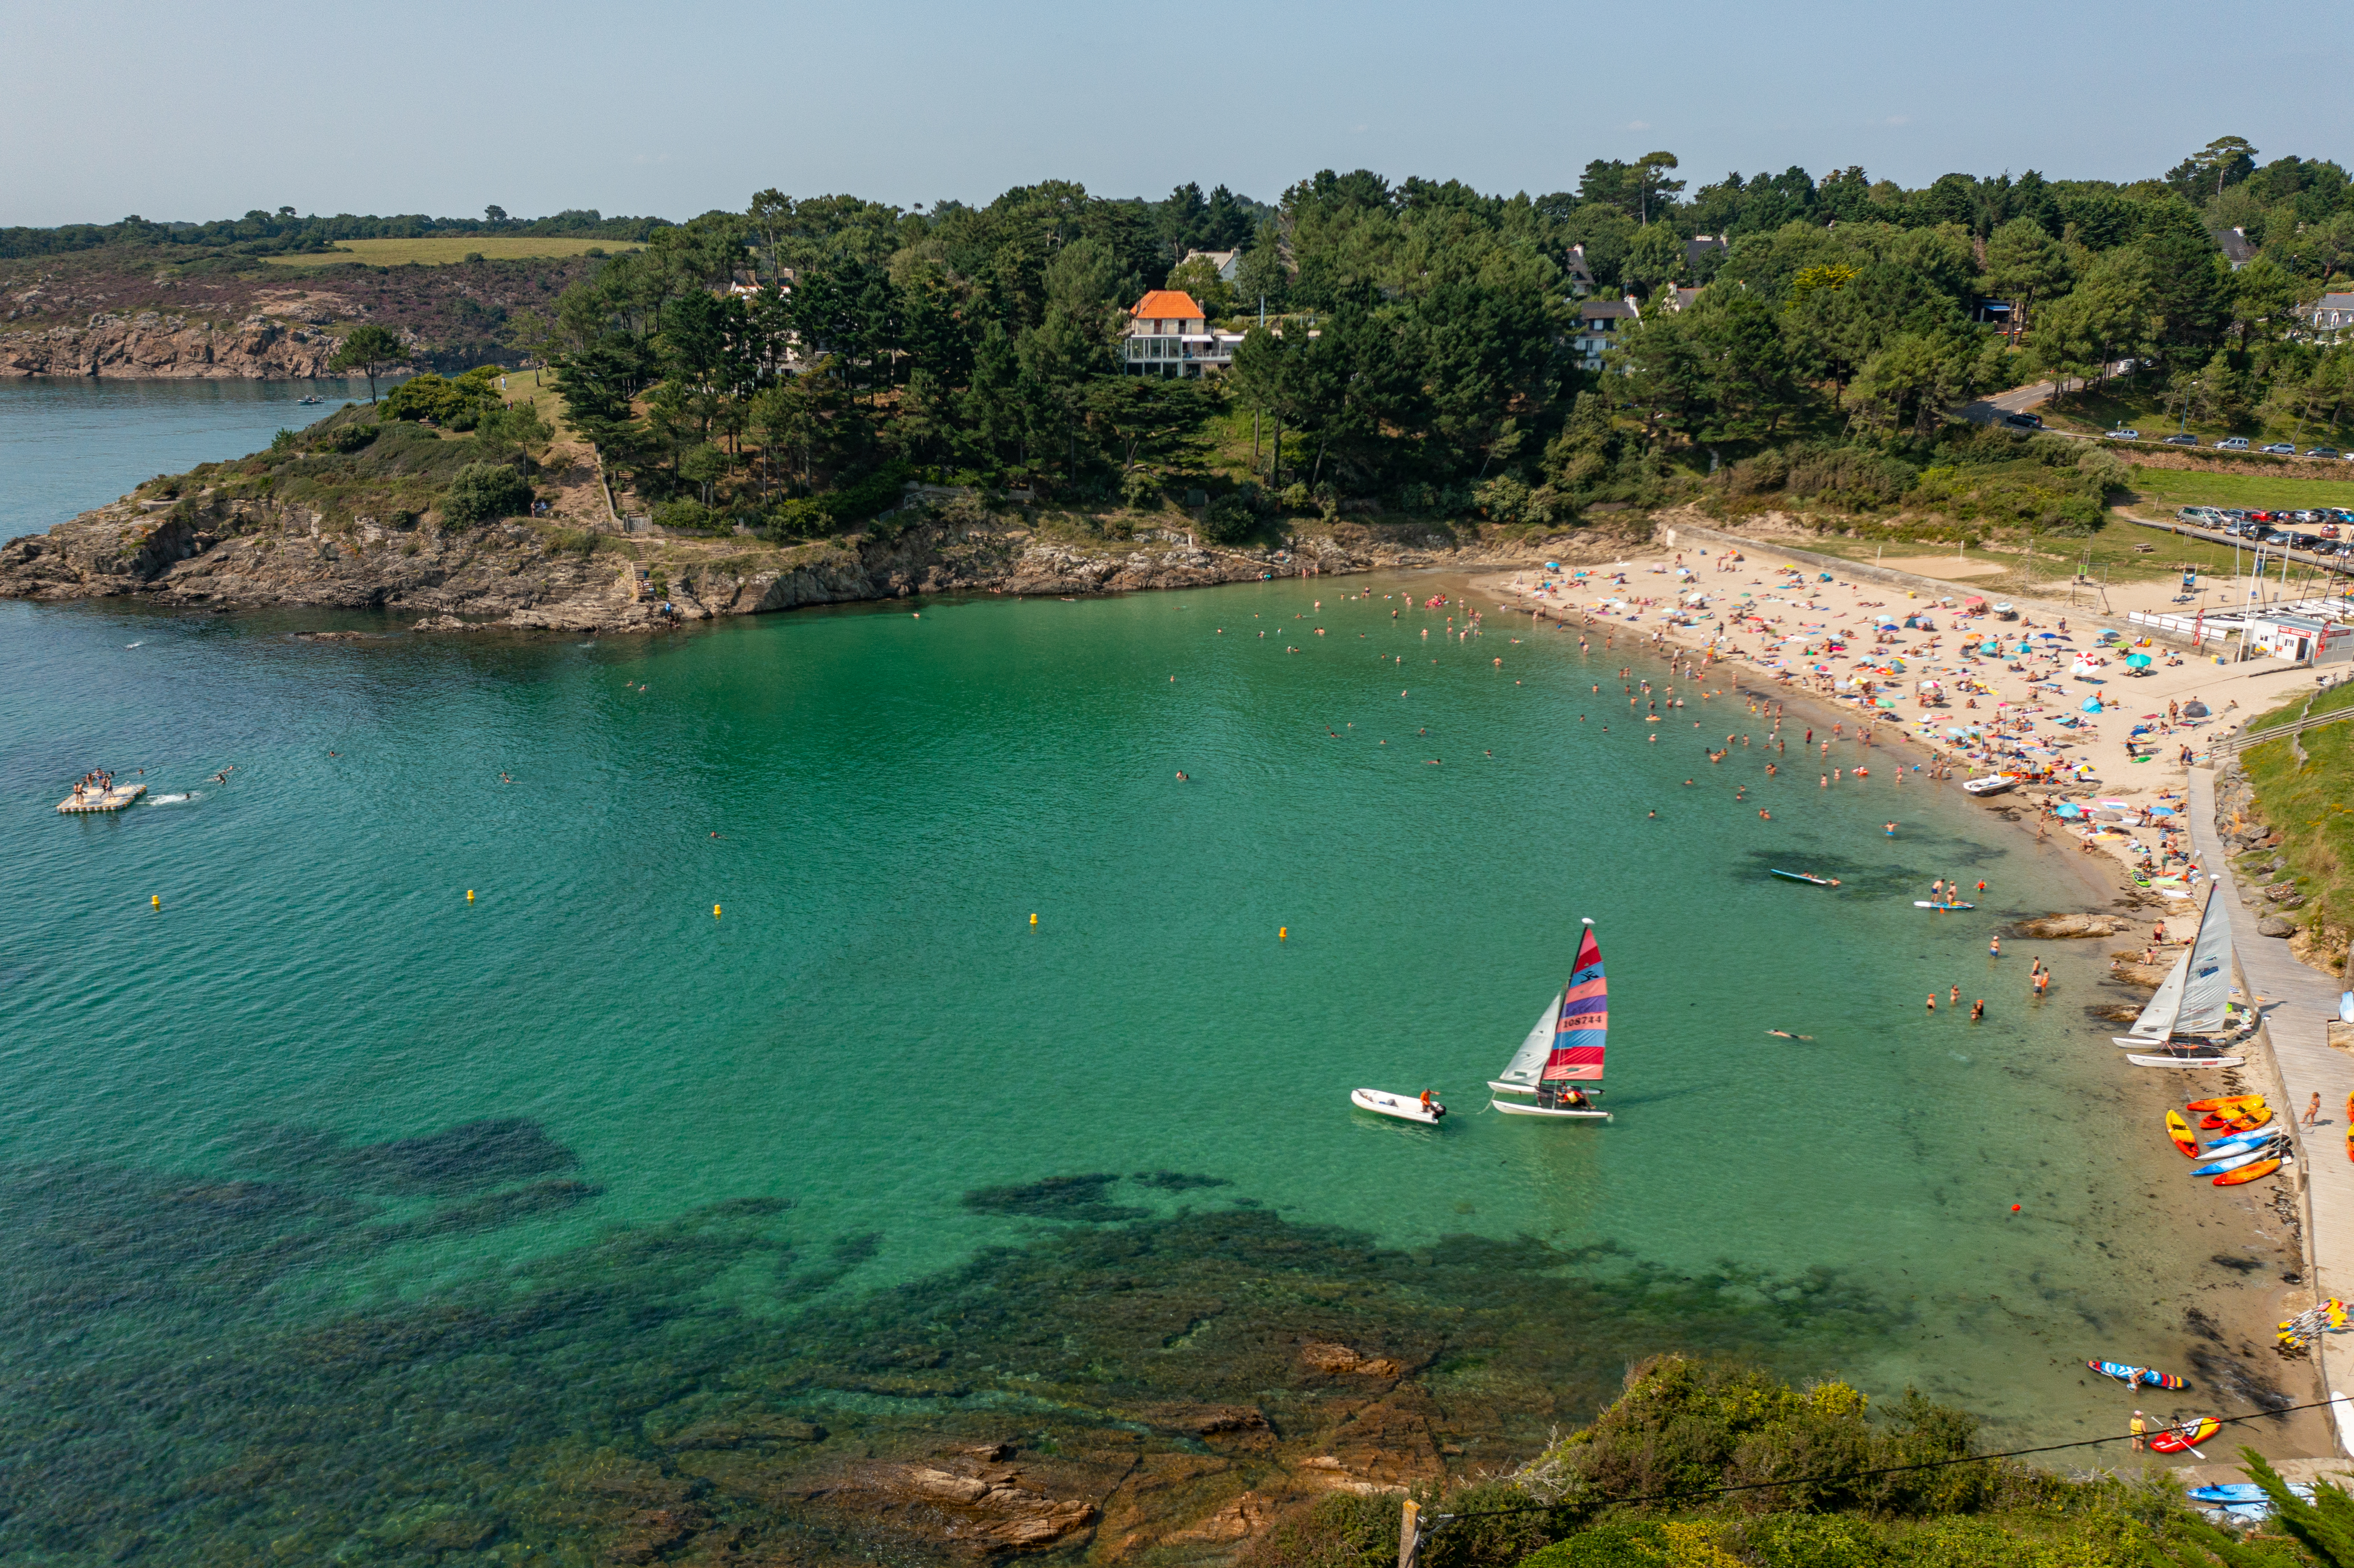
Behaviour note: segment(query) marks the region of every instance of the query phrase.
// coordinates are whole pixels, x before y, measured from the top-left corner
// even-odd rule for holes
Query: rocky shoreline
[[[145,312],[93,314],[85,323],[0,335],[0,376],[114,377],[156,379],[315,379],[326,377],[342,335],[323,324],[283,320],[258,313],[235,321],[199,320],[182,313]]]
[[[450,529],[429,517],[330,520],[311,510],[207,492],[170,503],[127,498],[0,547],[0,598],[58,601],[135,596],[159,604],[213,609],[288,605],[416,617],[415,630],[653,631],[694,620],[947,592],[1070,596],[1192,588],[1285,576],[1422,568],[1500,569],[1549,558],[1606,559],[1626,548],[1626,538],[1601,531],[1507,546],[1458,539],[1437,528],[1303,524],[1282,550],[1208,548],[1174,528],[1150,528],[1131,541],[1088,537],[1068,519],[1035,520],[951,503],[943,513],[917,500],[861,534],[800,544],[748,538],[650,538],[572,531],[543,520]]]

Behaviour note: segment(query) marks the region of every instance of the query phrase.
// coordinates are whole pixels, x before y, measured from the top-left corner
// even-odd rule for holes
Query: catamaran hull
[[[1534,1105],[1491,1099],[1491,1108],[1502,1114],[1568,1119],[1598,1119],[1607,1121],[1612,1119],[1611,1113],[1596,1109],[1580,1109],[1563,1107],[1544,1107]]]
[[[2134,1054],[2129,1054],[2126,1059],[2133,1065],[2150,1067],[2217,1068],[2235,1067],[2244,1064],[2245,1058],[2239,1056],[2215,1056],[2211,1057]]]
[[[1537,1092],[1534,1086],[1499,1080],[1490,1080],[1487,1086],[1494,1093],[1532,1096]]]
[[[1426,1110],[1416,1097],[1396,1096],[1384,1091],[1361,1088],[1352,1091],[1351,1101],[1359,1108],[1376,1114],[1426,1125],[1437,1126],[1444,1113],[1443,1106]]]

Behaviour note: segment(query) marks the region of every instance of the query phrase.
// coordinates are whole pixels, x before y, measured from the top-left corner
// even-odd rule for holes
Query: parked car
[[[2214,443],[2217,450],[2246,451],[2252,447],[2248,438],[2232,437],[2221,439]]]
[[[2266,454],[2293,456],[2297,454],[2297,449],[2291,443],[2275,442],[2264,445],[2259,450]]]
[[[2332,553],[2337,558],[2345,559],[2354,558],[2354,544],[2338,546]]]
[[[2162,444],[2195,447],[2199,445],[2199,440],[2185,433],[2168,434],[2162,438]]]
[[[2121,428],[2107,432],[2106,439],[2126,441],[2137,441],[2140,438],[2137,429]]]
[[[2281,531],[2271,531],[2263,536],[2262,542],[2269,546],[2292,546],[2297,542],[2296,536],[2288,533]]]
[[[2334,459],[2338,458],[2342,455],[2338,449],[2322,446],[2317,446],[2307,450],[2304,455],[2315,458]]]
[[[2007,426],[2019,429],[2036,430],[2042,429],[2042,422],[2040,416],[2030,413],[2009,413],[2005,415],[2002,422]]]

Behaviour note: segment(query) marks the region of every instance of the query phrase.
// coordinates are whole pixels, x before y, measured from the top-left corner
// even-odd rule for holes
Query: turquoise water
[[[368,393],[363,381],[121,380],[37,378],[0,379],[0,541],[47,528],[86,509],[111,502],[142,480],[266,448],[277,429],[305,425]],[[304,396],[320,396],[325,402],[304,408],[295,401]]]
[[[271,1542],[298,1498],[331,1542],[380,1542],[414,1495],[490,1510],[522,1542],[567,1444],[638,1451],[666,1412],[758,1391],[887,1446],[972,1401],[1273,1397],[1287,1362],[1168,1361],[1207,1323],[1428,1347],[1437,1383],[1494,1408],[1513,1451],[1605,1398],[1628,1358],[1660,1348],[1728,1349],[1892,1394],[1909,1382],[2034,1440],[2112,1429],[2130,1400],[2084,1384],[2084,1356],[2187,1365],[2186,1304],[2228,1312],[2237,1211],[2182,1181],[2163,1141],[2118,1134],[2157,1110],[2081,1010],[2098,994],[2091,953],[1986,938],[2001,919],[2085,904],[2073,867],[1966,800],[1838,744],[1868,783],[1763,777],[1765,720],[1645,662],[1690,703],[1656,727],[1629,720],[1619,652],[1500,616],[1467,644],[1403,597],[1433,580],[1362,577],[1079,602],[976,600],[801,612],[652,640],[297,639],[366,619],[0,604],[0,1323],[20,1379],[0,1410],[20,1456],[0,1554],[111,1552],[131,1539]],[[1538,1126],[1485,1112],[1483,1091],[1565,974],[1582,918],[1593,918],[1612,979],[1611,1126]],[[93,766],[146,781],[150,801],[113,818],[59,818],[51,806]],[[1353,1113],[1353,1086],[1438,1090],[1453,1113],[1433,1130]],[[1914,910],[1935,874],[1990,884],[1977,916]],[[351,1479],[418,1424],[440,1433],[400,1475]],[[1841,875],[1835,894],[1769,879],[1773,865]],[[2025,972],[2039,951],[2061,978],[2038,1011]]]

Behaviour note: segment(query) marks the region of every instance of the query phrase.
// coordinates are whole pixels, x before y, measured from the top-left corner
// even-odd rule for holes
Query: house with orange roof
[[[1122,345],[1123,373],[1174,378],[1197,378],[1208,371],[1229,367],[1243,334],[1213,329],[1203,308],[1186,291],[1152,289],[1131,310]]]

